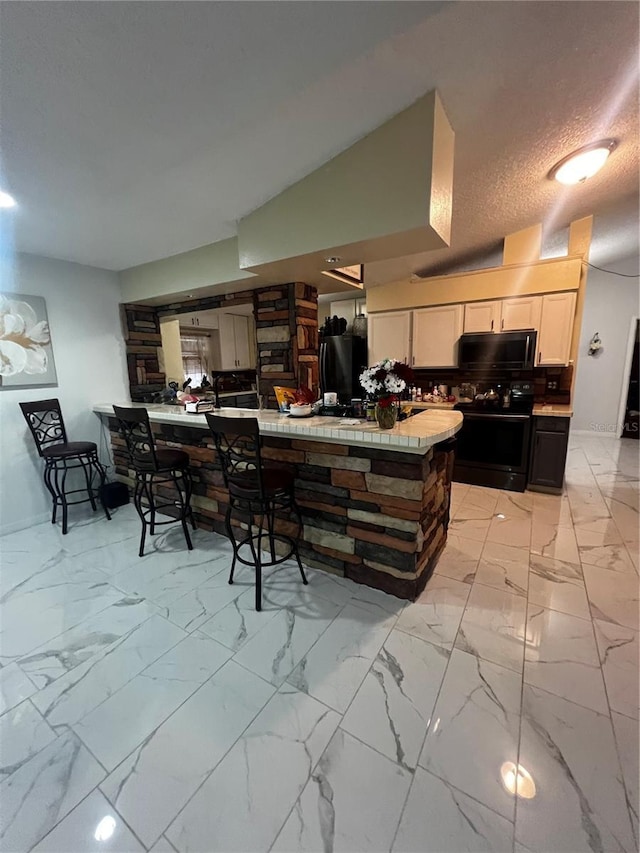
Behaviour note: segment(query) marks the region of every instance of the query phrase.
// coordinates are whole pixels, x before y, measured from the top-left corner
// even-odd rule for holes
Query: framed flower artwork
[[[0,293],[0,388],[8,389],[58,385],[47,314],[46,303],[43,297],[12,293]]]

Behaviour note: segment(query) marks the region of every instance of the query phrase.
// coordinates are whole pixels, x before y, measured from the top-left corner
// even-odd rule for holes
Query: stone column
[[[125,334],[127,363],[131,397],[133,402],[143,402],[146,396],[162,390],[165,386],[165,374],[160,371],[158,356],[158,349],[161,345],[159,318],[155,308],[142,305],[128,304],[122,306],[121,315]]]
[[[281,385],[289,387],[307,386],[317,393],[318,389],[318,340],[317,289],[303,283],[291,283],[262,289],[254,291],[254,312],[257,332],[259,393],[264,397],[269,407],[275,408],[276,402],[273,385]]]

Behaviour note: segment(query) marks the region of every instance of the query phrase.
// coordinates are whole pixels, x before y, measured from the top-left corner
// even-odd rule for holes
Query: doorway
[[[639,395],[640,389],[639,383],[640,375],[640,321],[636,318],[635,329],[635,339],[633,343],[626,396],[625,410],[622,425],[622,438],[640,439],[640,399]]]

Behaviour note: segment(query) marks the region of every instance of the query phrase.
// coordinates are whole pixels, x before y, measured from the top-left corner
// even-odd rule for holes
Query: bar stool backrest
[[[157,471],[158,463],[154,441],[147,409],[142,407],[138,408],[123,407],[114,405],[113,409],[119,424],[120,432],[126,444],[130,459],[133,468],[146,471]]]
[[[221,466],[225,484],[230,493],[242,498],[251,495],[259,500],[264,498],[259,426],[256,418],[231,418],[204,413],[214,439],[216,449]]]
[[[58,444],[67,443],[67,436],[59,400],[55,398],[19,404],[33,437],[39,456],[43,457],[43,451],[49,447]]]

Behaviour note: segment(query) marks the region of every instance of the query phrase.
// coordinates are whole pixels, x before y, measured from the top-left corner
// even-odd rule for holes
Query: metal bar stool
[[[299,534],[302,524],[294,493],[294,474],[282,467],[266,466],[262,464],[259,428],[257,418],[229,418],[206,413],[206,418],[214,440],[226,487],[229,493],[229,502],[225,517],[225,529],[233,549],[233,557],[229,581],[232,585],[236,562],[255,567],[255,606],[257,611],[262,610],[262,569],[279,564],[294,556],[298,564],[303,584],[308,584],[298,552],[298,538],[275,532],[275,519],[277,511],[289,511],[295,516]],[[230,518],[235,510],[248,519],[248,533],[242,540],[236,542]],[[284,556],[276,557],[276,540],[283,541],[289,546]],[[263,561],[262,546],[265,535],[267,540],[270,560]],[[242,558],[240,551],[246,545],[250,551],[251,559]]]
[[[106,473],[98,457],[96,444],[92,442],[68,442],[59,399],[49,399],[39,401],[19,404],[32,435],[39,455],[45,462],[44,483],[52,498],[52,523],[56,522],[58,506],[62,508],[62,533],[67,534],[68,506],[87,502],[91,503],[93,511],[97,511],[96,496],[100,502],[108,520],[112,519],[102,497],[101,487],[106,483]],[[67,473],[75,469],[83,469],[85,487],[66,490]],[[69,501],[69,497],[80,493],[85,494],[84,498]],[[93,487],[96,474],[99,481],[97,487]]]
[[[181,523],[188,549],[193,549],[187,523],[187,518],[195,531],[196,526],[190,504],[192,489],[189,457],[187,452],[171,448],[159,449],[155,447],[148,413],[145,408],[127,408],[114,405],[113,409],[119,424],[121,434],[126,443],[131,465],[135,473],[134,504],[142,523],[139,557],[143,557],[147,526],[153,536],[157,527],[174,523],[175,519],[160,522],[156,521],[156,512],[169,507],[179,510],[178,519]],[[154,486],[164,486],[170,483],[175,490],[176,500],[158,503],[153,491]]]

